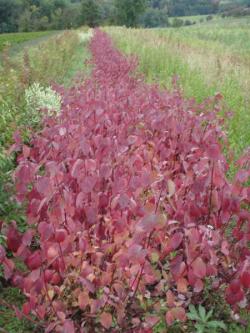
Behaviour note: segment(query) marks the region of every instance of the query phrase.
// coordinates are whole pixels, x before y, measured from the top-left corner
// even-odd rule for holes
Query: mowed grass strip
[[[214,24],[210,22],[189,27],[161,29],[141,29],[107,28],[108,33],[112,36],[117,46],[127,54],[136,54],[140,62],[140,69],[144,74],[149,82],[156,82],[165,86],[169,89],[173,89],[173,78],[178,76],[178,82],[185,96],[189,98],[194,98],[199,102],[219,92],[223,95],[225,104],[225,115],[228,110],[233,113],[232,117],[225,116],[227,130],[230,144],[237,158],[250,144],[250,100],[249,96],[250,80],[250,19],[215,19]]]
[[[29,41],[42,38],[50,35],[54,33],[55,32],[49,31],[43,31],[39,32],[34,32],[16,33],[12,33],[0,34],[0,52],[6,47],[8,46],[12,46],[23,43]]]

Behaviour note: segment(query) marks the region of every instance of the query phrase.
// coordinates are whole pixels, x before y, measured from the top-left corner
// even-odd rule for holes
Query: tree
[[[115,17],[115,7],[114,0],[102,0],[100,8],[100,17],[101,23],[105,25],[109,24],[113,24],[113,26],[116,22]]]
[[[0,33],[7,32],[13,32],[17,31],[18,27],[17,21],[19,16],[23,9],[23,4],[21,0],[0,0]]]
[[[164,27],[169,26],[168,16],[167,9],[163,8],[163,9],[149,7],[145,12],[140,18],[140,25],[147,28],[158,27]]]
[[[98,26],[100,18],[99,4],[98,3],[96,0],[82,0],[82,23],[91,27],[93,27]]]
[[[220,1],[218,0],[168,0],[168,7],[170,16],[184,16],[199,15],[212,14],[217,12],[219,7]]]
[[[117,24],[122,25],[124,25],[128,27],[133,27],[137,26],[139,16],[145,11],[146,7],[146,0],[115,0],[116,12],[116,18]]]

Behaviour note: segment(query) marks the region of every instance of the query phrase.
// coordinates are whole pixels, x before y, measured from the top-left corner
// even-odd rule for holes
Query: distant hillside
[[[250,7],[250,0],[221,0],[220,3],[220,11],[223,11],[232,9],[238,7]]]
[[[167,1],[169,16],[183,16],[200,15],[213,14],[219,11],[220,0],[169,0]]]

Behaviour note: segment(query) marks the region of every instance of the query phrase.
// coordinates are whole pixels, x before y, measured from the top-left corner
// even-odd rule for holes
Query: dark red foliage
[[[14,224],[8,229],[7,238],[7,243],[8,249],[14,252],[17,252],[22,242],[22,237],[20,233],[17,230],[15,226],[15,224]]]
[[[33,232],[22,237],[11,227],[8,233],[8,247],[27,264],[28,271],[21,279],[12,262],[6,258],[4,250],[0,247],[0,260],[4,263],[6,278],[18,278],[19,284],[27,298],[23,311],[49,321],[44,332],[152,332],[152,328],[158,321],[162,309],[166,308],[166,321],[170,326],[175,320],[186,321],[186,307],[203,293],[206,278],[217,292],[225,290],[225,297],[235,310],[249,305],[250,253],[248,246],[250,238],[250,213],[244,208],[250,202],[250,190],[242,185],[249,175],[249,160],[245,156],[238,162],[241,170],[231,184],[226,177],[228,166],[222,151],[221,143],[225,136],[211,107],[219,98],[196,105],[183,99],[178,92],[170,93],[153,86],[146,85],[141,78],[135,77],[136,60],[126,58],[113,48],[111,40],[101,31],[96,31],[90,47],[92,52],[94,69],[91,78],[82,84],[67,91],[58,88],[63,98],[62,112],[58,117],[46,119],[43,130],[33,138],[29,156],[24,151],[18,158],[19,165],[16,172],[18,199],[28,201],[27,218]],[[32,249],[30,237],[39,241],[39,250]]]
[[[250,272],[248,271],[246,271],[242,273],[241,278],[241,282],[243,287],[250,289]]]
[[[30,270],[34,270],[41,267],[42,263],[42,261],[41,252],[38,250],[34,252],[27,257],[26,264]]]

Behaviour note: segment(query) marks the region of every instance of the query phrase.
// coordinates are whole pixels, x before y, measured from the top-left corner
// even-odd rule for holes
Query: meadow
[[[22,44],[21,46],[23,47],[23,43],[26,42],[31,41],[33,42],[39,40],[44,37],[46,37],[54,33],[51,31],[41,31],[43,32],[38,32],[20,33],[16,33],[0,34],[0,52],[5,48],[8,46],[10,47],[11,46]]]
[[[250,75],[250,18],[237,19],[216,17],[205,22],[196,17],[197,24],[188,27],[161,29],[128,29],[120,27],[105,27],[93,32],[87,28],[61,32],[27,34],[26,38],[9,36],[13,46],[6,44],[6,35],[1,36],[5,46],[2,50],[0,67],[0,332],[17,333],[41,332],[78,333],[108,332],[187,333],[250,333],[248,313],[250,294],[249,232],[249,155],[243,153],[250,145]],[[236,168],[235,161],[242,156]],[[21,38],[17,49],[14,44]]]
[[[178,77],[178,84],[187,98],[194,98],[198,103],[218,93],[222,94],[224,103],[224,112],[222,116],[225,120],[230,144],[237,157],[250,143],[250,101],[249,97],[250,75],[250,17],[240,19],[228,18],[223,19],[219,17],[211,21],[187,27],[162,29],[142,30],[107,28],[107,30],[115,41],[118,48],[127,54],[136,54],[139,60],[140,70],[149,82],[155,82],[173,90],[173,77]],[[232,117],[226,116],[232,112]]]

